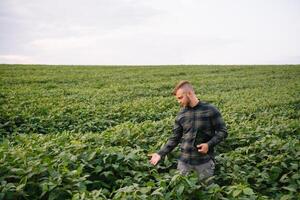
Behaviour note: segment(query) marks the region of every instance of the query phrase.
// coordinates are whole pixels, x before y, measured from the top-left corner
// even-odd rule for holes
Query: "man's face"
[[[181,107],[186,107],[190,105],[190,100],[187,94],[187,93],[180,89],[176,92],[176,98]]]

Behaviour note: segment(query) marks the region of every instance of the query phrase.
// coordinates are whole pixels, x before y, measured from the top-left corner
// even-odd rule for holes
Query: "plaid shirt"
[[[200,102],[192,108],[188,107],[185,107],[181,109],[176,118],[173,130],[173,135],[169,138],[167,142],[158,153],[162,157],[169,153],[181,142],[180,150],[181,150],[180,160],[186,163],[193,165],[204,163],[214,158],[214,146],[220,142],[227,137],[227,130],[224,122],[220,113],[217,108],[207,103]],[[207,143],[209,147],[209,150],[207,154],[203,154],[199,153],[196,146],[202,143]]]

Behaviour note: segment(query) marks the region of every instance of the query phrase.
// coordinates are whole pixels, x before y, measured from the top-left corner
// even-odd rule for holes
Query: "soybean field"
[[[195,65],[163,66],[73,66],[29,65],[2,65],[0,67],[0,199],[70,199],[74,200],[85,199],[209,199],[256,199],[260,200],[271,199],[281,200],[300,199],[300,65],[252,66],[199,66]],[[180,107],[172,93],[173,88],[179,80],[189,80],[193,85],[200,100],[213,104],[220,110],[228,129],[228,136],[216,149],[216,169],[213,184],[207,185],[198,182],[196,174],[192,173],[186,176],[181,175],[176,171],[177,158],[179,151],[178,147],[156,166],[149,164],[149,154],[157,152],[172,134],[174,120]]]

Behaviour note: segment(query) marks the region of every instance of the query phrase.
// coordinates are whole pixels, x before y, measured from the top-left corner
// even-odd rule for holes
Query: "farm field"
[[[266,66],[72,66],[28,65],[0,65],[0,199],[171,199],[189,199],[193,197],[200,199],[276,199],[281,200],[300,199],[300,65]],[[156,166],[150,165],[148,155],[159,150],[171,134],[175,117],[180,107],[171,92],[174,86],[179,80],[189,80],[194,86],[199,99],[215,105],[221,112],[228,129],[229,136],[217,148],[217,166],[213,184],[208,186],[197,182],[197,177],[193,173],[187,176],[180,176],[176,169],[177,157],[179,152],[178,147]]]

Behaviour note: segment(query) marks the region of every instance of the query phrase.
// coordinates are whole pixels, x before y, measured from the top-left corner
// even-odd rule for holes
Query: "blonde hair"
[[[183,80],[181,81],[177,84],[173,90],[172,95],[176,96],[176,94],[179,89],[184,87],[185,88],[188,90],[192,90],[190,91],[194,92],[194,90],[190,82],[186,80]]]

